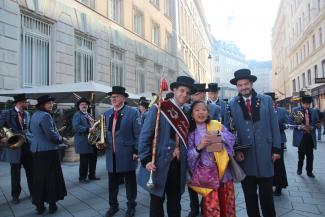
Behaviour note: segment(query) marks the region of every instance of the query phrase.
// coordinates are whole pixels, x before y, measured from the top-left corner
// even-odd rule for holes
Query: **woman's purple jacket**
[[[194,186],[201,187],[210,188],[215,190],[219,188],[220,182],[225,183],[233,179],[229,167],[226,171],[221,181],[219,178],[217,166],[214,155],[215,154],[207,152],[204,148],[199,154],[195,148],[200,142],[202,137],[206,134],[207,130],[207,124],[197,124],[197,128],[192,132],[189,135],[187,152],[188,158],[188,163],[191,176],[190,184]],[[229,155],[233,155],[233,148],[235,141],[235,136],[231,133],[223,125],[222,129],[221,134],[224,145]]]

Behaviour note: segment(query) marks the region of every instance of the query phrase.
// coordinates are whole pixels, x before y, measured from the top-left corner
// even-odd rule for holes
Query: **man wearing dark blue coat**
[[[274,206],[272,185],[273,181],[274,169],[273,161],[280,159],[280,133],[277,118],[273,106],[273,102],[271,97],[256,93],[253,89],[253,83],[257,80],[257,76],[251,75],[250,69],[239,69],[234,74],[235,78],[231,79],[230,83],[237,86],[239,94],[229,102],[229,107],[231,111],[231,116],[236,129],[237,135],[236,159],[245,172],[247,176],[242,182],[242,186],[245,198],[247,213],[249,217],[261,216],[259,210],[257,188],[259,188],[259,198],[263,216],[268,217],[275,217],[276,215]]]
[[[314,178],[315,176],[313,173],[313,149],[317,149],[316,131],[316,127],[320,127],[319,120],[319,115],[315,109],[311,108],[312,98],[311,96],[306,94],[302,96],[301,101],[301,106],[293,109],[293,113],[295,114],[299,112],[303,115],[302,122],[295,122],[293,118],[291,118],[291,122],[298,125],[294,128],[293,135],[293,146],[298,147],[298,163],[297,174],[300,175],[302,174],[303,162],[306,155],[306,169],[308,177]]]
[[[181,116],[183,122],[188,122],[184,113],[184,105],[189,99],[190,95],[194,90],[194,80],[186,76],[179,76],[176,82],[173,82],[170,87],[174,94],[173,98],[167,100],[162,103],[168,108],[173,108],[164,112],[163,108],[159,117],[160,119],[157,138],[157,143],[155,151],[156,155],[155,162],[152,162],[152,145],[155,133],[155,127],[157,119],[157,115],[158,107],[155,105],[150,108],[147,118],[145,120],[139,139],[139,156],[141,161],[141,165],[138,177],[138,184],[143,188],[150,193],[150,217],[164,217],[164,210],[163,206],[166,195],[167,197],[167,210],[168,216],[181,217],[181,207],[180,203],[182,194],[185,190],[187,169],[187,162],[186,145],[181,138],[179,129],[171,120],[178,120]],[[147,185],[151,171],[153,171],[153,179],[154,187],[150,189]]]
[[[88,183],[89,180],[98,180],[101,178],[96,177],[97,149],[96,146],[89,143],[88,140],[88,135],[90,132],[94,132],[95,129],[92,127],[94,123],[94,119],[91,114],[87,112],[89,107],[90,103],[87,99],[81,98],[76,105],[79,111],[75,113],[73,117],[72,122],[73,129],[75,133],[74,135],[75,149],[76,153],[80,154],[79,178],[79,183]],[[87,181],[87,174],[89,179]]]
[[[287,187],[288,185],[287,177],[284,159],[284,150],[285,144],[287,140],[285,132],[286,127],[286,123],[287,125],[289,120],[289,115],[286,109],[281,107],[278,107],[276,101],[275,93],[273,92],[268,92],[263,94],[270,96],[273,100],[274,104],[273,105],[278,121],[281,137],[281,146],[280,159],[274,162],[274,169],[273,186],[275,186],[274,196],[281,196],[282,192],[282,189]]]
[[[30,145],[28,141],[30,139],[30,135],[27,130],[29,126],[30,116],[28,112],[26,111],[27,107],[27,99],[24,93],[19,95],[14,96],[14,103],[15,107],[11,109],[2,112],[0,116],[0,128],[5,127],[11,129],[14,134],[21,134],[25,136],[26,143],[20,148],[16,149],[4,148],[1,158],[5,161],[10,163],[11,169],[11,194],[13,198],[12,202],[16,205],[19,201],[19,196],[21,192],[20,179],[21,181],[21,166],[23,166],[25,170],[29,191],[31,195],[32,191],[32,176],[33,178],[32,169],[32,154],[30,150]],[[2,142],[6,144],[6,139],[2,137]]]
[[[218,96],[218,95],[220,88],[217,83],[209,83],[208,86],[208,104],[213,104],[217,105],[221,107],[221,118],[222,124],[229,128],[228,114],[227,111],[226,106],[227,108],[227,103],[219,97]]]
[[[106,168],[108,172],[109,182],[109,203],[110,209],[107,211],[105,216],[108,217],[115,215],[119,209],[119,205],[117,200],[119,179],[121,176],[125,177],[125,183],[127,200],[127,210],[125,216],[128,217],[133,217],[135,214],[137,191],[136,175],[135,171],[137,166],[138,138],[141,127],[139,119],[140,117],[138,110],[124,104],[128,95],[125,91],[125,88],[120,86],[113,86],[112,91],[108,93],[110,97],[113,108],[112,108],[105,112],[106,128],[106,143],[107,147],[106,152]]]

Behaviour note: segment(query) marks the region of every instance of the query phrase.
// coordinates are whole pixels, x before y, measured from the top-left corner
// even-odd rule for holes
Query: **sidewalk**
[[[274,198],[277,211],[277,216],[290,217],[302,217],[300,216],[316,217],[325,216],[325,136],[323,136],[322,141],[318,143],[318,148],[315,152],[314,171],[316,178],[312,179],[307,176],[304,169],[302,176],[296,176],[297,149],[291,146],[291,139],[292,131],[287,131],[288,138],[287,149],[285,152],[285,160],[289,183],[289,187],[283,190],[283,196]],[[98,158],[97,174],[102,180],[92,182],[88,184],[79,184],[78,179],[78,175],[79,163],[64,163],[62,166],[68,192],[68,196],[62,201],[58,203],[58,212],[53,215],[47,213],[43,216],[68,217],[68,216],[87,217],[104,216],[108,208],[108,183],[107,174],[105,168],[105,157]],[[16,205],[11,204],[10,185],[10,167],[8,163],[0,162],[0,217],[26,217],[37,216],[35,209],[30,200],[24,172],[22,172],[22,185],[21,202]],[[149,212],[149,194],[138,186],[138,194],[136,212],[136,216],[143,217],[147,217]],[[236,184],[236,201],[237,217],[246,217],[245,204],[240,184]],[[116,215],[118,217],[124,216],[126,209],[126,196],[124,186],[121,186],[119,194],[120,210]],[[188,193],[185,192],[182,199],[182,216],[187,216],[189,209],[189,202]]]

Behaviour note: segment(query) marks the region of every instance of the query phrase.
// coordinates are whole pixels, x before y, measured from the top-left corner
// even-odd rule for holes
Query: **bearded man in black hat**
[[[96,177],[97,151],[95,144],[90,144],[88,140],[88,134],[94,132],[94,119],[92,115],[88,111],[88,107],[90,106],[90,102],[85,98],[81,98],[76,105],[79,111],[76,112],[73,117],[72,122],[73,129],[75,134],[74,135],[75,149],[76,153],[80,154],[79,178],[79,183],[88,183],[89,180],[98,180],[101,178]],[[86,179],[88,175],[88,180]]]
[[[236,129],[237,135],[237,144],[234,148],[236,151],[236,159],[246,174],[246,178],[242,182],[242,186],[244,194],[248,217],[255,217],[260,216],[258,197],[260,202],[262,212],[264,217],[274,217],[276,216],[273,198],[273,192],[272,188],[274,171],[274,161],[279,159],[281,150],[279,145],[281,144],[279,127],[276,115],[273,106],[273,101],[270,96],[256,93],[253,88],[253,83],[257,80],[257,76],[251,75],[250,69],[241,69],[234,72],[234,78],[229,82],[237,87],[239,94],[229,102],[229,107],[232,119]],[[257,187],[259,190],[259,195],[257,195]]]
[[[141,165],[138,177],[138,182],[140,186],[150,193],[150,217],[164,217],[164,210],[163,206],[166,195],[167,197],[167,210],[168,216],[181,217],[181,196],[185,189],[187,169],[187,156],[186,152],[187,136],[189,128],[189,124],[185,112],[185,103],[188,102],[190,95],[195,91],[194,82],[192,78],[185,76],[179,76],[176,82],[171,83],[170,88],[174,92],[174,97],[163,102],[161,105],[160,121],[158,131],[156,149],[156,160],[154,164],[152,161],[152,153],[153,149],[152,145],[155,132],[155,126],[157,119],[158,105],[153,105],[150,109],[147,117],[145,120],[139,139],[139,153]],[[153,173],[153,178],[154,188],[147,187],[147,183],[149,179],[150,173]]]
[[[305,155],[306,157],[306,170],[307,174],[310,178],[314,178],[315,176],[313,173],[313,149],[317,148],[316,132],[316,128],[320,126],[319,121],[319,117],[315,109],[311,108],[312,98],[309,94],[302,93],[304,94],[301,97],[301,106],[297,107],[293,109],[293,113],[302,113],[303,117],[302,121],[299,123],[295,122],[294,118],[291,117],[291,122],[296,125],[298,125],[293,132],[293,146],[298,147],[298,163],[297,174],[301,176]]]
[[[106,168],[108,172],[109,184],[108,188],[109,192],[109,205],[110,207],[105,216],[108,217],[114,216],[119,210],[119,204],[117,198],[119,189],[118,185],[121,176],[125,178],[125,184],[127,200],[127,210],[124,217],[133,217],[135,214],[137,191],[136,175],[138,144],[138,137],[141,129],[138,109],[125,105],[126,99],[129,94],[125,92],[125,88],[120,86],[113,86],[112,91],[108,93],[113,107],[105,112],[106,128],[107,129],[106,136],[106,143],[107,147],[106,152]],[[97,144],[100,148],[101,144]]]
[[[27,102],[27,98],[25,94],[22,94],[14,96],[14,108],[7,110],[2,112],[0,116],[0,128],[5,127],[12,130],[13,134],[22,134],[25,138],[25,142],[21,148],[13,149],[9,148],[5,148],[2,154],[1,158],[5,161],[9,162],[11,167],[11,188],[12,202],[15,204],[19,203],[19,196],[21,192],[20,179],[21,181],[21,166],[23,166],[25,170],[28,186],[30,194],[32,193],[32,178],[33,174],[32,169],[32,154],[30,150],[30,145],[28,141],[29,134],[27,130],[29,125],[30,116],[27,110],[28,106]],[[3,144],[7,144],[7,139],[8,138],[4,137],[0,140]]]

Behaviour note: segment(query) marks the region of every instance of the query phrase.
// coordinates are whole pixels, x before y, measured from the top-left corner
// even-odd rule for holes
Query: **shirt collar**
[[[15,110],[17,113],[23,110],[19,110],[15,105]]]
[[[170,101],[174,103],[176,106],[181,107],[179,108],[183,110],[185,104],[181,105],[183,106],[178,106],[174,98],[170,99]]]
[[[246,97],[242,96],[245,102],[247,101],[245,100],[249,99],[251,102],[252,95],[248,96],[250,97]]]
[[[219,98],[218,98],[214,101],[210,99],[209,98],[208,102],[215,104],[219,101]]]

